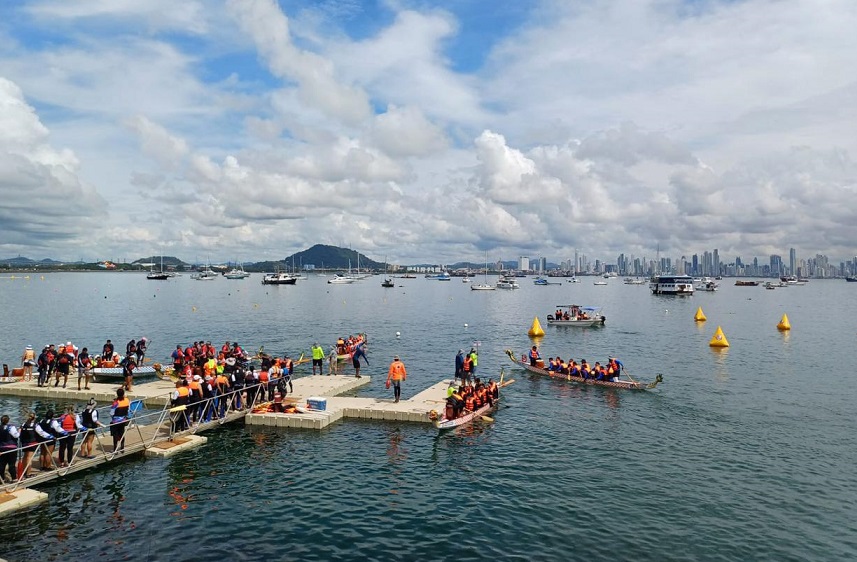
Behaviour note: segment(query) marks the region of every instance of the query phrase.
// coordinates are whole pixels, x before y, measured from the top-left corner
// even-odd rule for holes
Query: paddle
[[[634,385],[639,385],[639,383],[633,379],[626,369],[622,365],[621,370],[629,379]]]
[[[484,415],[482,415],[481,418],[482,421],[490,423],[495,421],[494,420],[492,417],[491,417]]]

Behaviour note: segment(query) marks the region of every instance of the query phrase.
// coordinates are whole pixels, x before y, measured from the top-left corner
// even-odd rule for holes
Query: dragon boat
[[[664,380],[662,374],[657,374],[655,380],[648,383],[631,380],[607,381],[568,375],[554,372],[538,366],[533,366],[521,359],[511,350],[504,350],[512,362],[521,367],[534,374],[562,380],[566,380],[573,383],[612,388],[619,388],[631,390],[648,390],[653,389]]]
[[[446,418],[447,411],[445,407],[439,414],[436,410],[429,411],[429,418],[440,431],[444,431],[465,425],[476,419],[482,419],[489,422],[494,420],[486,415],[497,409],[501,398],[499,390],[515,382],[514,378],[503,382],[505,374],[502,369],[498,386],[498,397],[488,404],[482,406],[473,411],[469,411],[454,418]]]

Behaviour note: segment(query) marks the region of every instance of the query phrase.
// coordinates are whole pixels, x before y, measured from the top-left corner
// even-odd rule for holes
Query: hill
[[[268,270],[273,270],[277,265],[281,269],[292,270],[290,269],[301,270],[306,266],[311,265],[317,269],[357,269],[359,263],[360,270],[371,269],[383,271],[385,264],[381,262],[377,262],[354,250],[321,244],[316,244],[310,248],[287,257],[280,262],[261,262],[253,265],[253,269],[258,269],[262,266],[267,266]]]

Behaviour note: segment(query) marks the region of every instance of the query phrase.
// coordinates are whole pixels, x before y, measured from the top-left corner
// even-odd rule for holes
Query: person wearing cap
[[[471,361],[470,372],[469,374],[473,377],[477,376],[476,375],[478,360],[478,354],[475,348],[472,348],[470,352],[470,357]]]
[[[328,375],[336,375],[338,372],[338,354],[337,349],[335,345],[333,345],[328,355],[328,363],[329,367],[328,371]]]
[[[24,375],[23,380],[27,381],[31,380],[32,376],[33,366],[36,365],[36,357],[34,349],[31,345],[27,345],[22,355],[22,366],[24,369]]]
[[[407,375],[405,367],[398,355],[396,355],[388,370],[388,375],[387,382],[388,388],[391,383],[394,389],[395,402],[398,403],[400,399],[401,391],[401,382],[405,380]]]
[[[55,449],[56,439],[65,435],[65,432],[54,417],[54,410],[48,409],[43,417],[37,424],[35,429],[41,443],[40,454],[40,465],[42,470],[50,470],[55,465],[52,455]]]
[[[463,369],[464,371],[464,354],[463,349],[459,349],[457,354],[455,358],[455,370],[454,379],[462,379],[462,382],[464,382]]]
[[[147,337],[142,337],[137,343],[136,351],[137,361],[137,365],[143,365],[143,363],[148,345],[148,341]]]
[[[318,368],[318,374],[323,374],[323,361],[325,357],[325,353],[322,347],[316,341],[311,348],[312,356],[312,361],[313,375],[317,374],[316,373],[316,368]]]
[[[84,347],[78,355],[77,361],[78,377],[78,390],[81,391],[81,383],[82,379],[85,379],[85,389],[89,390],[90,377],[91,373],[92,362],[88,352],[88,348]]]
[[[71,366],[74,362],[74,352],[70,345],[60,347],[54,361],[55,368],[55,382],[54,387],[58,387],[60,380],[61,375],[63,379],[63,388],[66,388]]]
[[[203,392],[202,387],[203,381],[201,375],[193,375],[188,383],[189,392],[188,401],[188,419],[194,423],[198,422],[201,408],[200,404],[203,398]]]
[[[93,451],[93,442],[95,439],[95,430],[104,425],[99,422],[98,417],[97,404],[95,398],[90,398],[85,408],[80,417],[81,424],[86,432],[80,447],[79,455],[83,458],[89,459],[94,458]]]

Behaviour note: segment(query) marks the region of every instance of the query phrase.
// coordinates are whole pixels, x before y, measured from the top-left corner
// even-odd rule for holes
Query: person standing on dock
[[[57,419],[54,419],[54,411],[49,409],[42,420],[40,420],[36,426],[36,432],[40,439],[41,446],[40,451],[40,465],[42,470],[48,470],[55,466],[52,455],[55,449],[56,439],[62,437],[65,433],[59,424]]]
[[[68,405],[66,412],[60,419],[60,424],[66,434],[59,439],[59,455],[60,467],[66,467],[70,465],[72,461],[77,432],[83,429],[79,416],[74,412],[74,405]]]
[[[312,361],[313,375],[317,374],[316,373],[316,368],[318,368],[318,374],[323,374],[323,362],[325,355],[323,348],[316,341],[311,348],[312,356]]]
[[[17,480],[17,471],[16,467],[18,443],[20,432],[15,426],[10,423],[10,419],[8,415],[3,415],[0,419],[0,481],[5,481],[7,467],[11,482]]]
[[[87,459],[94,458],[93,453],[93,443],[96,437],[95,430],[99,427],[104,426],[98,420],[97,404],[94,398],[90,398],[84,410],[81,415],[81,424],[84,428],[86,432],[79,452],[80,456]]]
[[[48,348],[46,345],[37,358],[38,380],[38,386],[40,387],[47,386],[49,379],[48,368],[50,361],[48,354]]]
[[[397,403],[400,401],[401,389],[401,382],[405,380],[407,375],[405,367],[398,355],[396,355],[388,370],[388,377],[387,382],[388,388],[391,383],[394,389],[394,394],[395,400],[393,401]]]
[[[82,379],[85,380],[85,390],[90,390],[89,385],[91,373],[92,362],[88,352],[88,348],[84,347],[79,355],[77,359],[78,379],[78,390],[81,391],[81,383]]]
[[[32,379],[33,366],[36,365],[36,357],[34,349],[31,345],[27,345],[22,355],[22,365],[24,368],[24,376],[23,380],[28,381]]]
[[[124,382],[124,387],[129,393],[132,389],[133,383],[133,371],[137,367],[135,354],[128,354],[123,360],[121,364],[123,370]]]
[[[124,452],[125,440],[125,434],[128,423],[128,417],[130,409],[130,401],[125,395],[125,388],[119,388],[116,392],[116,397],[113,402],[111,408],[111,421],[110,430],[113,441],[113,452]]]
[[[475,348],[472,348],[470,352],[471,365],[470,366],[470,376],[475,379],[477,369],[478,361],[478,354]]]
[[[457,354],[455,358],[455,370],[454,379],[462,379],[462,385],[464,381],[464,354],[463,349],[459,349]]]
[[[329,370],[328,375],[334,375],[338,374],[338,355],[336,346],[332,346],[330,353],[328,355]]]

